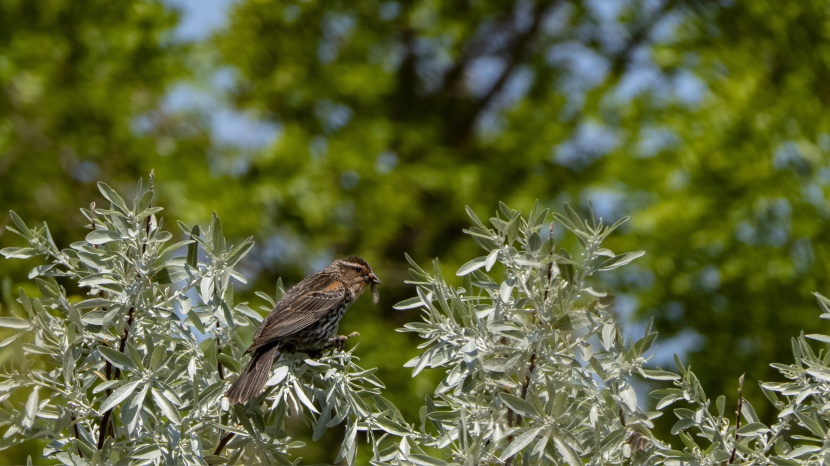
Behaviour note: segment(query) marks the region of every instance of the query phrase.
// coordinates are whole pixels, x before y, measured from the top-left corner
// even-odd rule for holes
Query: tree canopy
[[[830,141],[827,81],[830,65],[826,26],[830,12],[824,1],[775,2],[764,0],[722,2],[650,1],[381,2],[241,0],[230,5],[224,25],[204,37],[184,40],[175,34],[183,14],[168,2],[148,1],[125,4],[95,0],[35,2],[0,0],[0,200],[25,218],[47,220],[59,245],[79,235],[85,218],[71,209],[95,201],[95,180],[125,188],[154,168],[168,216],[193,224],[219,212],[229,237],[255,236],[256,247],[242,265],[257,278],[242,293],[271,288],[279,275],[290,285],[336,256],[358,254],[368,259],[384,283],[381,306],[356,305],[343,322],[344,331],[360,331],[364,365],[379,365],[393,402],[425,391],[400,366],[414,355],[413,340],[388,333],[413,318],[390,307],[410,294],[404,252],[423,262],[437,256],[453,272],[472,251],[460,232],[468,226],[464,205],[483,216],[500,201],[527,212],[536,203],[554,207],[566,200],[585,211],[589,200],[607,223],[629,214],[633,219],[612,242],[612,249],[647,251],[640,263],[612,279],[626,296],[616,312],[636,311],[632,319],[654,317],[661,355],[681,351],[710,393],[734,394],[740,373],[751,381],[777,378],[767,363],[789,359],[791,336],[815,329],[813,291],[828,293],[827,193]],[[211,107],[171,105],[183,88],[217,95],[218,106],[274,129],[274,137],[257,146],[234,145],[215,136],[235,129]],[[13,306],[14,291],[26,276],[26,264],[4,263],[4,308]],[[745,395],[759,397],[756,385],[746,384]],[[8,234],[1,236],[2,247],[14,245]]]

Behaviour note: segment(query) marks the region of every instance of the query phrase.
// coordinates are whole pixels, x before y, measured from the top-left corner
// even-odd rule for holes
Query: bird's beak
[[[382,284],[382,283],[377,276],[373,273],[369,273],[367,280],[370,283],[379,285]]]

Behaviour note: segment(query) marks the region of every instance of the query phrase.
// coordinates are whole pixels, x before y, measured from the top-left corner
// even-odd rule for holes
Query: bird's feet
[[[360,336],[358,332],[353,332],[346,336],[339,335],[328,339],[322,350],[330,349],[333,348],[338,350],[342,350],[348,338]]]

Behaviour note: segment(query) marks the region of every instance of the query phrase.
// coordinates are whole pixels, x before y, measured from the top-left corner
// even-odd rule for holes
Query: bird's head
[[[358,294],[363,292],[365,288],[371,286],[375,302],[377,302],[377,297],[376,286],[382,283],[374,273],[371,267],[366,260],[356,256],[350,256],[345,258],[335,260],[330,267],[334,267],[341,279],[346,285],[355,289]]]

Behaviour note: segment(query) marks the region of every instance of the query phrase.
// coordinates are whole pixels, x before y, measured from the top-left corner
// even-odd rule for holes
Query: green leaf
[[[611,270],[625,265],[642,256],[645,254],[645,251],[635,251],[617,255],[607,260],[602,264],[598,270],[603,271]]]
[[[812,293],[816,298],[818,303],[825,315],[830,315],[830,299],[817,292]]]
[[[75,304],[76,309],[86,309],[98,307],[106,307],[112,304],[114,302],[108,299],[102,298],[94,298],[82,301]]]
[[[228,254],[226,261],[228,266],[233,266],[247,254],[254,245],[253,237],[248,237],[240,244],[234,247]]]
[[[114,278],[111,273],[97,273],[86,276],[78,281],[78,285],[84,287],[96,287],[101,285],[116,284],[118,283]]]
[[[488,273],[492,268],[493,266],[496,262],[497,261],[500,250],[501,249],[495,249],[490,252],[486,258],[485,263],[485,269]]]
[[[528,238],[526,244],[526,250],[531,253],[535,253],[541,250],[543,243],[541,238],[539,234],[534,231]]]
[[[317,420],[317,421],[313,430],[312,440],[316,442],[316,441],[320,439],[327,430],[329,426],[328,425],[332,419],[331,418],[331,414],[332,410],[330,406],[329,409],[326,409]]]
[[[30,394],[26,403],[24,413],[24,418],[22,422],[23,427],[27,429],[32,428],[38,409],[38,404],[39,398],[38,394],[39,388],[35,387]]]
[[[716,406],[718,413],[719,416],[723,416],[725,412],[725,407],[726,399],[724,395],[720,395],[717,399],[716,402]]]
[[[603,437],[600,446],[600,452],[610,452],[616,450],[621,447],[626,438],[627,433],[625,428],[620,427],[608,434]]]
[[[199,333],[204,334],[206,333],[206,329],[204,324],[201,318],[198,313],[195,309],[191,309],[186,315],[187,317],[185,321],[186,323],[190,323]]]
[[[212,241],[213,248],[216,253],[220,254],[224,251],[225,245],[225,238],[224,238],[222,225],[220,219],[216,213],[214,212],[211,219]]]
[[[648,379],[655,380],[668,380],[672,381],[682,379],[679,375],[671,372],[659,369],[650,370],[648,369],[641,369],[640,371],[643,376]]]
[[[14,258],[17,259],[25,259],[35,257],[41,254],[34,249],[26,247],[27,248],[15,247],[7,247],[0,250],[0,254],[2,254],[5,258],[10,259]]]
[[[419,296],[414,296],[416,297],[409,298],[405,300],[401,301],[393,306],[393,309],[399,310],[403,310],[421,307],[423,304]]]
[[[538,434],[543,431],[546,427],[539,427],[537,428],[529,429],[518,436],[506,447],[500,456],[501,461],[505,461],[521,451],[537,438]]]
[[[241,368],[239,361],[224,353],[218,353],[218,360],[221,364],[229,369],[234,372],[239,372]]]
[[[139,380],[126,383],[114,391],[101,405],[97,411],[102,414],[116,406],[132,394],[132,393],[143,381]]]
[[[178,425],[182,422],[177,409],[173,407],[169,400],[162,395],[156,388],[152,388],[151,392],[153,399],[162,412],[173,424]]]
[[[94,245],[100,245],[119,240],[123,239],[122,235],[118,232],[109,230],[101,229],[96,229],[87,234],[85,239],[87,243]]]
[[[187,279],[190,276],[183,266],[173,265],[157,268],[150,277],[150,281],[159,284],[175,284]]]
[[[770,430],[767,426],[762,423],[758,422],[754,422],[743,426],[737,430],[737,434],[743,436],[752,436],[759,433],[763,433],[770,432]]]
[[[425,455],[426,454],[412,454],[407,457],[408,462],[418,466],[447,466],[448,463],[440,459]]]
[[[456,273],[457,276],[464,276],[473,271],[483,267],[486,265],[486,257],[478,257],[462,265]]]
[[[35,237],[31,230],[27,227],[25,223],[22,219],[18,214],[11,210],[9,212],[11,219],[17,228],[17,231],[7,226],[6,228],[10,231],[16,232],[21,236],[27,239],[31,239]]]
[[[15,329],[26,329],[30,328],[31,324],[30,322],[23,319],[18,318],[14,317],[0,317],[0,327]]]
[[[187,258],[186,263],[192,268],[196,269],[198,265],[198,241],[194,241],[188,244],[187,251]],[[200,228],[197,224],[192,227],[190,231],[190,239],[200,238]]]
[[[319,414],[319,412],[312,402],[305,393],[304,388],[300,383],[293,383],[294,392],[302,404],[311,412]]]
[[[98,350],[102,356],[114,366],[126,371],[135,371],[137,368],[128,356],[114,349],[99,345]]]
[[[410,434],[409,429],[397,422],[384,416],[379,416],[373,420],[385,431],[394,435],[401,436],[405,436]]]
[[[39,290],[44,296],[44,297],[51,298],[58,300],[60,299],[62,295],[60,287],[56,281],[53,277],[47,277],[45,278],[36,278],[36,283]]]
[[[814,414],[803,413],[796,410],[795,414],[798,419],[800,423],[809,429],[812,434],[823,439],[826,434],[824,425],[818,420]]]
[[[830,343],[830,336],[822,334],[808,334],[804,337],[808,338],[825,343]]]
[[[152,460],[160,457],[162,454],[161,448],[157,445],[145,445],[135,449],[130,456],[131,458],[136,459]]]
[[[475,225],[484,230],[487,230],[486,226],[483,223],[475,213],[469,205],[468,205],[464,207],[466,211],[471,220],[475,223]]]
[[[153,351],[151,357],[149,365],[149,369],[152,371],[156,371],[161,365],[165,360],[168,353],[167,349],[163,346],[157,346]]]
[[[518,235],[520,225],[521,225],[521,212],[516,212],[514,216],[509,220],[505,228],[507,240],[507,245],[510,246],[516,239]]]
[[[680,419],[672,426],[670,431],[672,435],[676,435],[683,430],[696,424],[693,418],[684,418]]]
[[[553,437],[554,443],[556,448],[570,466],[580,466],[583,464],[578,455],[576,451],[566,443],[557,437]]]
[[[147,241],[148,244],[155,243],[163,243],[168,241],[172,238],[172,234],[167,231],[154,230],[150,237]]]
[[[505,393],[500,393],[499,396],[504,403],[515,412],[525,417],[537,417],[540,415],[530,403],[514,395]]]
[[[104,182],[99,182],[97,183],[100,193],[108,200],[109,200],[113,207],[119,211],[124,214],[129,214],[130,210],[127,206],[123,198],[114,190]]]

